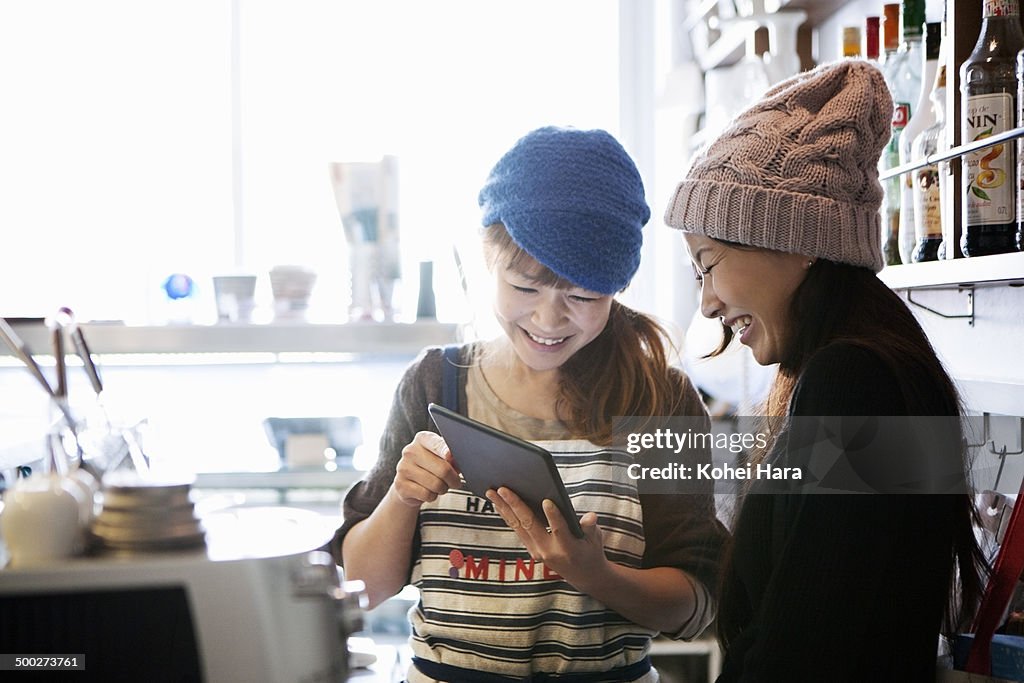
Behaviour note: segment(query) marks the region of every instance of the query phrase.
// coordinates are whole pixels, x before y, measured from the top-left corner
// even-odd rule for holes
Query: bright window
[[[213,321],[209,276],[239,268],[261,275],[260,305],[269,306],[268,269],[278,263],[308,264],[320,273],[310,312],[314,319],[343,320],[348,296],[346,246],[327,171],[329,162],[398,156],[404,280],[398,301],[408,316],[415,304],[418,260],[436,259],[439,313],[457,316],[459,292],[450,257],[453,241],[472,252],[478,217],[476,194],[491,164],[521,134],[546,123],[601,128],[619,134],[619,0],[519,0],[513,3],[472,0],[298,0],[294,2],[184,0],[174,3],[48,1],[0,4],[0,89],[4,94],[4,125],[0,127],[0,222],[4,243],[0,282],[0,315],[43,316],[59,305],[71,305],[82,317],[154,322],[161,318],[159,283],[173,271],[193,274],[208,305],[196,319]]]

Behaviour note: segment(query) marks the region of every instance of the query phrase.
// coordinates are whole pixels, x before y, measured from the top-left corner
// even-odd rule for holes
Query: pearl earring
[[[807,268],[809,268],[813,266],[814,265],[814,261],[812,260],[808,260],[807,264]]]

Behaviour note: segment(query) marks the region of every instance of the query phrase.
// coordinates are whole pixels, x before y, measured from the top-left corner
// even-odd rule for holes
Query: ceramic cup
[[[255,289],[258,278],[254,275],[221,275],[212,277],[214,287],[218,317],[218,322],[232,322],[245,323],[250,322],[255,305]]]
[[[84,503],[79,487],[56,475],[38,475],[18,481],[5,495],[3,512],[0,516],[0,525],[10,558],[11,567],[20,568],[44,565],[56,560],[72,556],[81,550],[83,529],[81,517]]]

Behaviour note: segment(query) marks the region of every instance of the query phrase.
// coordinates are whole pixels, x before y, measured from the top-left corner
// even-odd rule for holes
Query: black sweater
[[[731,610],[742,628],[728,647],[720,681],[934,681],[938,638],[950,580],[956,495],[753,495],[747,497],[737,520],[731,564],[723,579],[722,611]],[[790,407],[790,416],[934,415],[943,410],[937,404],[908,407],[893,373],[876,354],[849,344],[834,344],[815,354],[799,379]]]

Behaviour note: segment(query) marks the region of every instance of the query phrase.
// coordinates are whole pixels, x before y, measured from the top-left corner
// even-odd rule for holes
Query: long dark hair
[[[764,412],[769,424],[779,424],[778,417],[786,414],[798,380],[812,355],[832,342],[850,343],[870,351],[882,359],[896,378],[909,414],[963,416],[963,407],[956,388],[915,317],[900,297],[890,289],[869,269],[819,259],[810,268],[805,279],[795,291],[790,308],[791,320],[795,321],[794,334],[767,398]],[[943,626],[944,633],[949,637],[965,625],[976,608],[983,591],[986,563],[972,527],[979,519],[970,495],[949,496],[954,522],[954,538],[950,556],[951,584]],[[748,616],[729,595],[728,587],[723,584],[718,622],[719,636],[726,648]],[[724,327],[723,343],[712,355],[720,354],[732,340],[731,330]],[[727,552],[724,576],[728,576],[731,563],[731,552]],[[751,247],[726,243],[729,248],[747,249]]]
[[[675,415],[684,397],[684,380],[681,373],[670,372],[667,348],[671,347],[667,333],[654,319],[613,300],[608,321],[602,332],[561,367],[556,411],[573,435],[600,445],[611,445],[614,416],[662,416]],[[484,231],[484,249],[487,265],[492,269],[499,263],[509,268],[522,270],[529,255],[511,239],[503,225],[495,224]],[[568,289],[576,286],[542,265],[530,277],[540,285]]]

